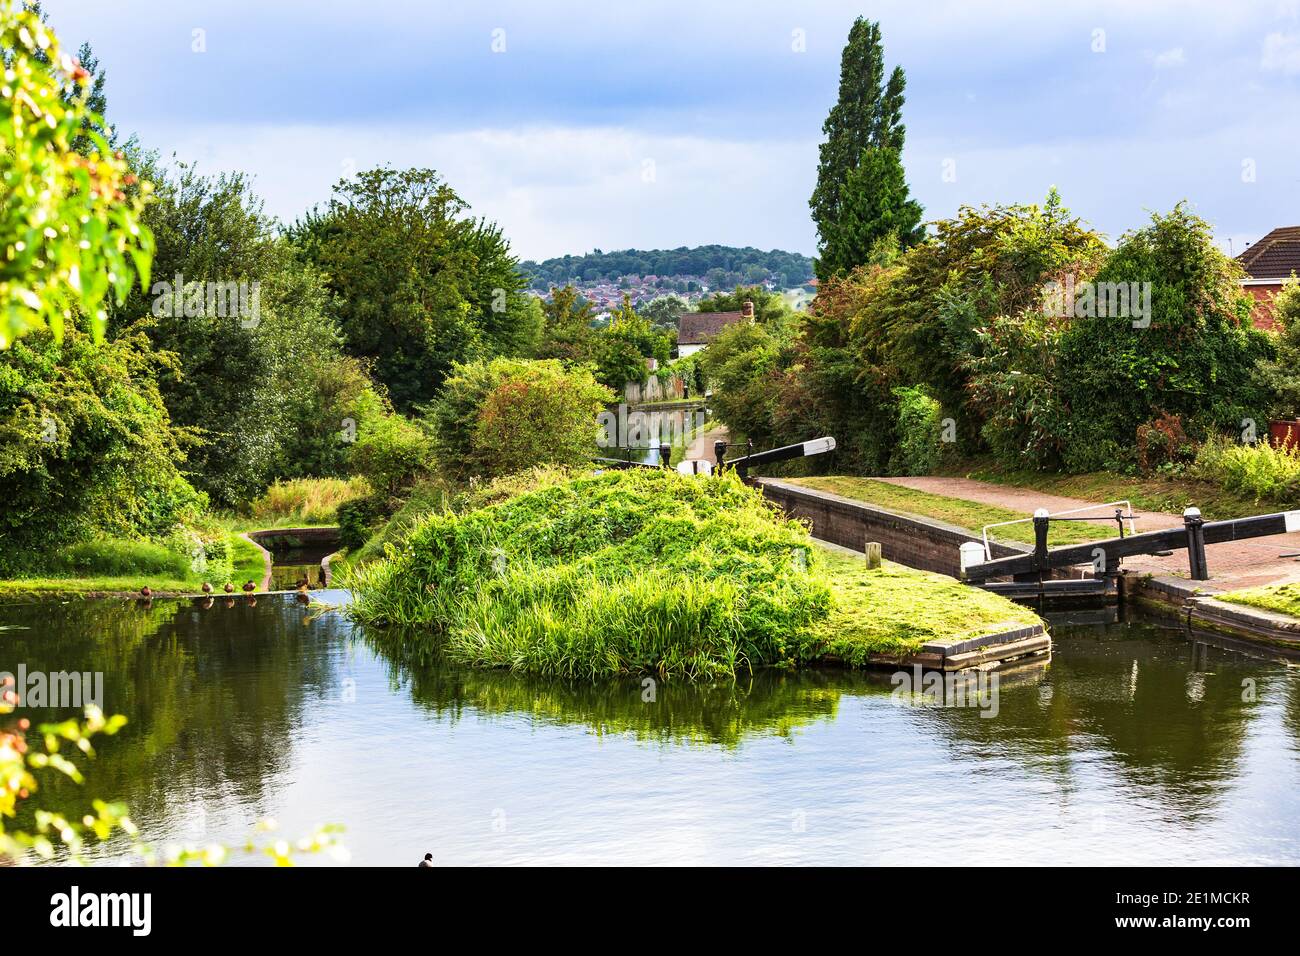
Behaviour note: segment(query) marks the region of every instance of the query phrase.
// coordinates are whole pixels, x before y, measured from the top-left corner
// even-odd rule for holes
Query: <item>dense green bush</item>
[[[0,574],[16,572],[63,544],[105,535],[128,538],[162,535],[179,522],[190,520],[206,507],[206,501],[180,474],[182,436],[172,426],[153,376],[160,358],[141,334],[124,335],[97,345],[73,323],[69,323],[60,344],[47,332],[33,333],[0,354],[0,542]]]
[[[667,471],[639,469],[561,481],[466,513],[436,512],[419,521],[393,557],[349,571],[357,598],[352,610],[362,621],[430,625],[440,630],[452,657],[469,663],[564,676],[598,676],[642,672],[704,676],[734,674],[739,667],[778,663],[799,655],[799,636],[829,613],[830,589],[812,570],[811,544],[803,526],[780,516],[758,493],[732,477],[701,479]]]
[[[1252,375],[1257,364],[1273,353],[1269,339],[1250,324],[1250,300],[1239,287],[1240,267],[1215,246],[1209,225],[1180,205],[1167,215],[1153,215],[1151,225],[1126,235],[1095,277],[1097,282],[1152,283],[1150,326],[1137,327],[1129,316],[1077,316],[1062,337],[1057,369],[1067,421],[1064,463],[1071,472],[1104,469],[1132,470],[1138,465],[1137,429],[1165,414],[1175,416],[1193,440],[1216,431],[1239,432],[1245,419],[1262,420],[1267,397]]]
[[[1223,437],[1213,436],[1200,446],[1190,470],[1194,477],[1214,482],[1230,490],[1253,496],[1257,502],[1262,499],[1291,502],[1300,500],[1300,450],[1278,448],[1264,441],[1248,444],[1237,443]]]
[[[588,367],[566,367],[558,360],[524,360],[500,358],[457,366],[438,397],[426,410],[426,421],[432,433],[434,451],[441,471],[463,478],[500,476],[544,464],[577,464],[590,459],[596,448],[598,414],[615,396],[599,384]]]
[[[917,386],[909,388],[896,388],[894,394],[898,400],[897,440],[891,457],[890,468],[892,473],[898,475],[929,475],[939,466],[944,447],[942,413],[939,403],[927,394],[923,388]]]
[[[1281,327],[1276,343],[1276,358],[1261,358],[1256,369],[1255,380],[1269,396],[1269,411],[1274,419],[1293,420],[1300,416],[1300,282],[1293,276],[1273,300],[1274,315]]]

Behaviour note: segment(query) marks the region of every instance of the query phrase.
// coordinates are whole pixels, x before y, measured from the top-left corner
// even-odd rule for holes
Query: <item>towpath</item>
[[[1300,532],[1290,534],[1207,545],[1207,560],[1211,578],[1208,584],[1215,588],[1226,590],[1300,581],[1300,561],[1287,555],[1300,554]],[[1101,503],[1043,493],[1035,490],[957,477],[899,477],[877,479],[884,482],[943,496],[997,506],[1031,515],[1039,507],[1054,513]],[[1124,559],[1124,568],[1158,575],[1188,576],[1187,552],[1176,550],[1166,557],[1146,555]],[[1139,514],[1135,529],[1140,532],[1182,526],[1182,515],[1135,510]]]

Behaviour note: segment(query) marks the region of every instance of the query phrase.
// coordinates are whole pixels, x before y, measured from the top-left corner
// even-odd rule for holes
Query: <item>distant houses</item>
[[[1256,299],[1251,318],[1257,328],[1272,329],[1278,327],[1273,313],[1272,300],[1294,273],[1300,275],[1300,226],[1276,228],[1236,257],[1246,273],[1241,285]]]
[[[753,321],[754,315],[753,303],[746,300],[741,311],[719,312],[688,312],[680,314],[677,351],[679,357],[685,357],[698,352],[705,348],[712,339],[730,325],[744,321]]]

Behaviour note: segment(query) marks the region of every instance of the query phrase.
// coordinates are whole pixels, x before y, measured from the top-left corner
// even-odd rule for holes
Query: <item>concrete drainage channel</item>
[[[265,572],[261,586],[263,591],[275,593],[276,568],[287,565],[298,569],[319,565],[319,587],[330,587],[332,575],[329,562],[337,555],[340,544],[339,528],[325,527],[265,529],[246,533],[242,536],[257,547],[263,554]],[[291,591],[293,587],[284,587],[277,590]]]

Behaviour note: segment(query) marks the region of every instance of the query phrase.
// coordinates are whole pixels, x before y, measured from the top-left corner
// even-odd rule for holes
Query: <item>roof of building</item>
[[[726,327],[742,320],[745,316],[740,310],[729,312],[689,312],[680,314],[678,341],[679,345],[704,345]]]
[[[1300,226],[1276,228],[1236,257],[1250,278],[1257,279],[1288,279],[1293,271],[1300,275]]]

